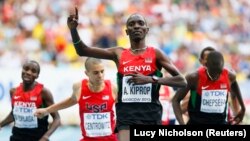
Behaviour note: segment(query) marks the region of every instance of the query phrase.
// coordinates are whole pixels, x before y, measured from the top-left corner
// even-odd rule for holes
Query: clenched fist
[[[36,110],[34,114],[35,116],[39,118],[43,118],[43,117],[48,115],[49,113],[46,108],[40,108]]]

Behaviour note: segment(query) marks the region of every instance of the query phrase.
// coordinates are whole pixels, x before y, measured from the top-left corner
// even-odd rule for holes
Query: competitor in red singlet
[[[145,38],[149,30],[146,20],[141,14],[132,14],[128,19],[126,25],[126,32],[130,40],[130,46],[127,50],[123,47],[113,47],[104,49],[96,47],[89,47],[81,41],[77,30],[78,20],[78,11],[76,7],[75,13],[69,15],[67,23],[70,30],[74,46],[76,51],[79,56],[87,56],[111,60],[115,62],[118,70],[117,76],[118,90],[118,100],[116,105],[117,121],[117,128],[119,136],[119,141],[129,141],[129,129],[130,125],[143,124],[154,125],[161,124],[162,110],[162,106],[159,100],[159,91],[160,85],[166,85],[174,87],[186,87],[186,81],[177,68],[173,64],[172,62],[163,52],[156,48],[147,46],[145,42]],[[163,67],[170,75],[170,77],[162,77],[161,71]]]
[[[115,123],[115,114],[113,108],[115,102],[117,90],[115,86],[111,84],[110,80],[104,80],[104,66],[100,59],[92,58],[87,58],[85,65],[86,70],[85,72],[89,79],[83,79],[82,81],[78,82],[73,85],[73,92],[72,96],[63,101],[46,108],[42,109],[38,109],[35,113],[36,116],[41,117],[49,113],[70,107],[78,103],[79,105],[80,124],[82,132],[83,138],[81,141],[117,141],[117,137],[114,133]]]
[[[233,118],[235,115],[239,110],[240,109],[239,106],[236,96],[234,93],[234,91],[230,91],[229,103],[228,110],[228,121],[232,124],[234,124],[234,118]],[[212,51],[216,51],[215,48],[209,46],[202,49],[199,60],[201,65],[203,65],[198,69],[203,69],[203,67],[206,67],[207,58],[208,54]],[[183,100],[182,105],[181,105],[183,113],[184,113],[184,117],[188,119],[188,114],[187,110],[188,105],[188,101],[190,97],[190,93],[188,93]],[[238,85],[236,81],[235,84],[236,85]],[[233,89],[233,90],[238,88],[237,87]],[[235,91],[237,92],[240,90]]]
[[[187,124],[229,124],[227,120],[228,100],[228,92],[233,91],[237,98],[239,102],[240,106],[240,110],[234,118],[235,124],[237,124],[242,121],[245,113],[245,107],[242,99],[240,90],[236,82],[236,75],[224,68],[224,61],[223,57],[221,53],[216,51],[211,51],[208,55],[207,59],[206,66],[199,69],[196,72],[188,74],[186,77],[188,84],[186,88],[179,89],[176,93],[173,99],[173,106],[176,117],[180,124],[185,124],[183,120],[181,109],[180,102],[186,95],[190,91],[191,95],[189,99],[188,108],[189,116],[189,120]]]
[[[23,65],[22,72],[22,78],[23,82],[17,87],[10,90],[12,109],[11,113],[0,123],[1,128],[2,127],[14,121],[14,126],[12,130],[12,134],[9,141],[48,141],[50,136],[57,128],[60,124],[60,118],[58,112],[51,113],[53,120],[52,124],[48,127],[48,116],[39,119],[33,115],[36,109],[49,106],[54,103],[52,95],[50,91],[46,88],[42,84],[35,81],[38,77],[40,72],[40,68],[39,64],[35,61],[28,61]]]
[[[202,66],[199,67],[199,69],[207,66],[204,65],[206,65],[207,59],[208,54],[212,51],[215,51],[215,49],[211,47],[206,47],[203,49],[202,50],[200,54],[199,61]],[[188,103],[190,97],[190,93],[188,93],[184,98],[181,103],[181,107],[183,114],[184,117],[182,117],[186,119],[184,120],[187,121],[189,117],[188,114],[188,105],[189,101]]]

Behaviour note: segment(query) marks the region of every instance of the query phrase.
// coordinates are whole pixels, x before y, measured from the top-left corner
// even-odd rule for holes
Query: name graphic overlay
[[[148,141],[160,141],[164,139],[168,139],[187,138],[198,140],[216,140],[227,139],[231,138],[243,141],[244,140],[249,140],[250,130],[250,126],[248,125],[169,125],[165,126],[161,125],[132,125],[134,126],[130,126],[130,137],[131,141],[145,140]]]

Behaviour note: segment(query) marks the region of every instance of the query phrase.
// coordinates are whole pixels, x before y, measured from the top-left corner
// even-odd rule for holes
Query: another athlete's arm
[[[14,121],[14,116],[13,118],[12,110],[5,119],[0,122],[0,129],[5,126],[9,124]]]
[[[240,110],[236,112],[238,113],[236,115],[231,122],[233,124],[238,124],[243,120],[245,113],[245,107],[242,97],[241,92],[236,79],[236,75],[232,72],[229,71],[229,77],[231,84],[231,93],[233,94],[232,101],[238,100],[238,104],[240,104],[237,106],[240,106]],[[235,99],[236,98],[238,99]]]
[[[166,85],[174,87],[184,87],[188,84],[187,83],[185,79],[181,74],[177,68],[176,68],[172,62],[163,52],[158,49],[156,49],[156,54],[157,66],[160,71],[162,67],[170,74],[172,75],[172,77],[168,77],[160,78],[158,81],[159,84]]]
[[[71,96],[71,97],[68,98],[56,104],[54,104],[46,108],[41,108],[36,110],[35,115],[40,118],[41,118],[50,113],[63,109],[70,107],[76,104],[77,104],[78,100],[80,96],[81,87],[81,83],[75,83],[73,86],[73,92]]]
[[[182,113],[185,114],[188,110],[188,106],[190,95],[190,93],[186,93],[188,94],[183,98],[181,105]]]
[[[180,125],[184,125],[185,124],[182,113],[183,114],[181,106],[181,101],[183,100],[190,90],[194,88],[197,80],[197,73],[191,73],[193,74],[188,74],[186,77],[187,82],[187,86],[183,88],[178,89],[175,94],[172,100],[173,109],[175,114],[176,118],[178,121]]]
[[[118,94],[116,93],[118,93],[117,86],[115,84],[111,84],[112,88],[112,94],[113,98],[115,101],[116,103],[117,101]]]
[[[12,114],[13,108],[13,106],[11,111],[5,119],[0,122],[0,130],[1,128],[2,127],[3,127],[9,124],[14,121],[13,112]],[[13,87],[10,91],[10,97],[12,97],[13,93],[14,95],[15,90]]]
[[[53,119],[52,123],[51,124],[48,129],[48,131],[41,137],[43,138],[47,140],[48,140],[48,139],[51,135],[60,125],[60,117],[57,111],[53,112],[52,111],[51,115]],[[53,97],[51,93],[47,88],[43,88],[42,93],[42,98],[45,103],[46,106],[52,106],[50,105],[54,104],[54,102]]]

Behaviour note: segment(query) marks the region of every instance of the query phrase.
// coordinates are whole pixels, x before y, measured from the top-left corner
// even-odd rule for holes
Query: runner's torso
[[[79,102],[79,110],[81,125],[82,133],[84,138],[87,139],[87,138],[91,139],[91,138],[96,140],[100,139],[101,140],[107,140],[114,141],[115,139],[114,133],[115,123],[113,105],[114,107],[114,100],[112,96],[112,89],[110,81],[106,80],[104,89],[100,92],[96,93],[91,92],[87,85],[88,81],[88,80],[84,79],[82,82],[82,87],[81,94],[78,104]]]
[[[36,83],[33,89],[28,91],[24,91],[23,88],[23,84],[21,83],[16,89],[13,95],[12,96],[13,116],[15,120],[15,124],[13,128],[13,135],[16,136],[31,138],[39,138],[47,131],[48,125],[48,116],[44,117],[45,118],[39,119],[33,115],[34,113],[37,108],[39,108],[45,107],[43,104],[41,93],[42,89],[43,89],[43,85],[39,83]]]
[[[162,107],[159,100],[159,91],[160,85],[150,83],[142,85],[128,85],[127,80],[132,76],[125,76],[131,73],[138,72],[148,76],[156,75],[162,77],[161,71],[157,70],[156,64],[156,60],[155,49],[152,47],[148,47],[143,53],[139,55],[133,55],[129,49],[122,51],[121,57],[119,61],[119,65],[117,77],[118,89],[118,103],[116,104],[117,120],[130,120],[137,121],[135,120],[153,121],[157,120],[161,121],[162,111]]]
[[[211,81],[208,77],[206,73],[206,68],[203,67],[198,70],[199,79],[198,82],[198,86],[196,90],[192,90],[189,102],[189,111],[190,121],[198,122],[198,121],[202,124],[225,124],[227,119],[228,99],[228,93],[230,90],[229,80],[228,76],[228,72],[225,68],[217,81]]]

